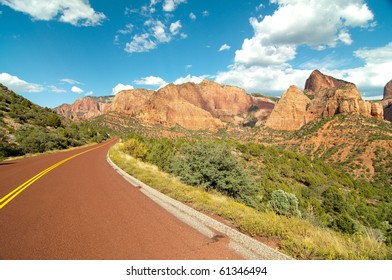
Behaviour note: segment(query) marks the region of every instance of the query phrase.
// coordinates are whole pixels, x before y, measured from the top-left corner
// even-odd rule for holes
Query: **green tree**
[[[60,117],[55,113],[54,113],[47,115],[47,125],[55,128],[60,127],[62,124]]]
[[[323,208],[327,211],[325,212],[334,213],[342,213],[346,210],[347,206],[342,192],[336,187],[331,187],[322,193],[323,203]]]

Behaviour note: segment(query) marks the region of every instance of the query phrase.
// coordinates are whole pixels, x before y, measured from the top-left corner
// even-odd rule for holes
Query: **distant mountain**
[[[120,92],[116,95],[111,103],[87,98],[79,99],[73,104],[69,105],[65,104],[60,106],[55,109],[58,113],[73,120],[79,120],[90,119],[106,113],[115,113],[129,117],[136,118],[146,125],[154,125],[158,124],[167,127],[172,127],[178,125],[191,130],[216,130],[230,124],[240,125],[247,124],[253,121],[252,125],[256,124],[257,121],[266,119],[269,115],[275,105],[275,102],[267,98],[248,95],[244,90],[237,87],[229,86],[223,86],[205,79],[201,84],[189,83],[178,85],[170,84],[154,92],[149,90],[142,89],[128,90]]]
[[[60,106],[55,109],[57,113],[75,121],[89,120],[105,114],[117,114],[121,116],[135,119],[148,126],[157,125],[168,128],[178,125],[188,130],[209,130],[213,131],[229,126],[235,127],[250,126],[265,126],[277,130],[298,130],[306,124],[318,118],[329,117],[342,113],[356,114],[383,120],[385,103],[365,101],[354,84],[325,75],[316,69],[307,79],[304,92],[295,86],[291,86],[279,99],[273,99],[257,94],[249,95],[241,88],[230,86],[225,86],[206,80],[199,84],[191,83],[186,83],[179,85],[170,84],[156,91],[141,89],[127,90],[120,92],[114,97],[93,98],[89,97],[80,99],[71,105],[65,104]],[[392,82],[385,90],[385,100],[392,100]],[[390,106],[386,110],[386,119],[390,120],[391,110]]]

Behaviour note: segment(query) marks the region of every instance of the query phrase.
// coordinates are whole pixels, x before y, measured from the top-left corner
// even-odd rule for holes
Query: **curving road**
[[[115,143],[115,139],[98,145],[69,151],[12,161],[0,162],[0,259],[164,259],[242,259],[228,248],[226,238],[216,240],[209,239],[171,215],[123,179],[106,161],[106,155],[110,146]]]

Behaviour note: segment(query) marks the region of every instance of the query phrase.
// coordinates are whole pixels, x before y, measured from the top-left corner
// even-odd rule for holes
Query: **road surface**
[[[98,145],[69,151],[12,161],[0,162],[0,259],[71,259],[82,260],[143,259],[157,260],[164,259],[241,259],[241,257],[229,249],[227,238],[219,239],[209,239],[177,219],[133,187],[112,169],[105,159],[108,149],[116,141],[112,140]]]

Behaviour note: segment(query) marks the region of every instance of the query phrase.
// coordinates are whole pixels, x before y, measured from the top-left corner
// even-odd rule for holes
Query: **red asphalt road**
[[[105,159],[110,145],[114,144],[114,140],[94,146],[99,148],[76,157],[57,167],[35,182],[0,210],[0,259],[134,259],[242,259],[227,247],[227,238],[211,240],[177,219],[133,187],[111,168]],[[86,147],[80,149],[12,161],[0,162],[0,199],[35,175],[64,159],[94,147]]]

